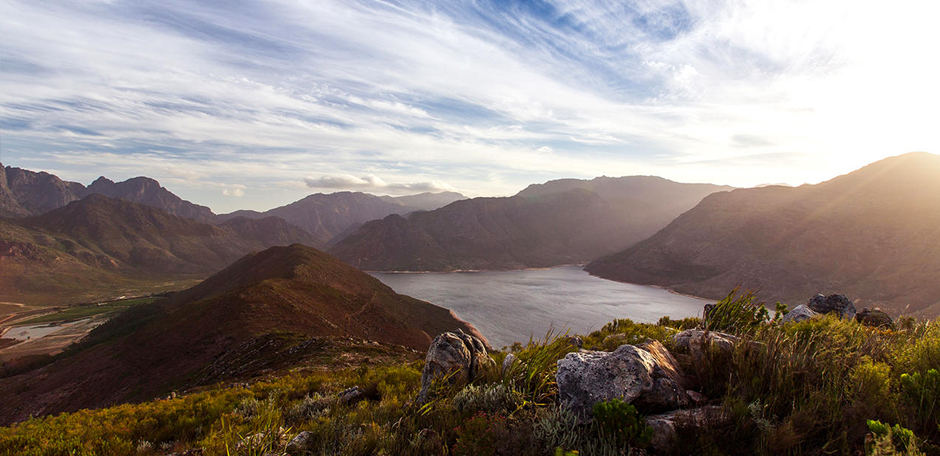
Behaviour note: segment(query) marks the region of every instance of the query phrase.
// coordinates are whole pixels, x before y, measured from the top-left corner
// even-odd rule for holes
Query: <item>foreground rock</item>
[[[869,326],[883,328],[893,328],[894,322],[890,315],[878,308],[870,309],[866,308],[859,312],[855,315],[855,319],[860,323]]]
[[[616,399],[633,404],[643,413],[657,412],[688,406],[692,401],[686,392],[684,374],[676,361],[658,341],[645,343],[643,347],[623,345],[612,352],[584,351],[569,354],[557,362],[558,370],[556,376],[561,404],[566,407],[582,420],[586,420],[591,414],[595,403]]]
[[[812,310],[818,313],[823,314],[835,313],[841,318],[851,319],[855,317],[856,313],[856,309],[853,303],[845,295],[839,294],[835,294],[827,296],[818,293],[815,297],[811,298],[807,305]]]
[[[810,308],[806,305],[800,305],[788,312],[782,317],[781,322],[784,324],[792,322],[800,322],[808,320],[818,315],[818,313]]]
[[[696,329],[690,329],[681,332],[673,336],[673,341],[678,348],[689,354],[691,364],[698,365],[707,362],[707,354],[711,351],[716,351],[722,354],[730,356],[734,348],[734,343],[738,341],[738,337],[728,334],[719,332]]]
[[[495,368],[496,362],[487,354],[485,346],[481,340],[459,330],[455,332],[446,332],[441,334],[434,339],[429,349],[422,375],[422,387],[418,397],[418,403],[424,403],[428,400],[432,384],[437,380],[447,377],[450,382],[458,384],[466,384],[481,376],[486,370]]]
[[[656,454],[669,454],[674,452],[679,441],[680,435],[695,433],[700,429],[709,427],[713,428],[726,426],[730,424],[730,416],[719,406],[706,406],[700,408],[685,410],[677,410],[662,414],[646,417],[646,423],[654,430],[651,446]]]

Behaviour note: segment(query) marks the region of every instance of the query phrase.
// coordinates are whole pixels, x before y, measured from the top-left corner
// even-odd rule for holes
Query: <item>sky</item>
[[[938,59],[940,1],[651,0],[647,1],[357,1],[353,0],[195,1],[0,1],[0,163],[45,172],[86,184],[102,174],[116,181],[140,175],[152,176],[177,195],[222,213],[241,208],[263,210],[289,203],[311,193],[347,190],[396,195],[453,189],[469,196],[510,196],[531,183],[569,177],[656,175],[678,181],[750,186],[768,183],[817,183],[889,156],[915,151],[940,153]]]

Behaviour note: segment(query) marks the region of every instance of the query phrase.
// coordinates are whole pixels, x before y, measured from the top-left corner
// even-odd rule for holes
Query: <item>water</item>
[[[517,342],[528,342],[530,335],[540,339],[550,328],[571,330],[572,334],[586,334],[617,318],[629,318],[637,322],[657,322],[662,315],[677,318],[700,316],[705,300],[675,294],[659,288],[610,281],[591,276],[576,266],[565,266],[548,269],[534,270],[409,274],[405,273],[370,273],[397,292],[434,303],[452,310],[462,319],[471,323],[485,335],[493,347],[497,348]]]

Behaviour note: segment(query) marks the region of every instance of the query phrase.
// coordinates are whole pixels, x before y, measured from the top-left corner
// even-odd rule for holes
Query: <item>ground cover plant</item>
[[[614,401],[597,404],[594,421],[583,423],[557,404],[556,361],[577,349],[612,350],[621,344],[656,339],[681,356],[671,337],[683,329],[704,326],[699,319],[673,320],[665,317],[653,325],[617,319],[592,333],[579,336],[557,333],[491,354],[499,366],[510,353],[518,360],[506,369],[494,370],[471,385],[439,385],[428,404],[416,404],[423,362],[338,370],[300,370],[272,375],[249,384],[222,385],[172,398],[33,419],[0,430],[0,455],[155,455],[201,448],[206,455],[296,454],[339,455],[551,455],[558,454],[605,455],[651,454],[650,430],[632,406]],[[706,426],[680,436],[679,444],[669,453],[719,455],[940,454],[940,321],[908,322],[893,329],[878,329],[829,316],[781,326],[762,314],[760,322],[737,320],[721,329],[742,337],[730,354],[710,351],[702,364],[685,367],[698,382],[697,390],[731,417],[730,426]],[[341,401],[340,393],[355,385],[364,393],[357,400]],[[289,441],[303,432],[306,440],[302,450],[290,446]]]

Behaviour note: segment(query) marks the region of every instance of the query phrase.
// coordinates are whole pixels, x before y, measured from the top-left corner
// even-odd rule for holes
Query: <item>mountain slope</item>
[[[382,220],[370,222],[329,249],[330,253],[360,268],[370,270],[427,270],[440,271],[466,269],[509,269],[583,262],[621,249],[654,233],[683,211],[692,207],[706,195],[722,189],[716,185],[682,184],[652,177],[625,177],[621,178],[599,178],[588,181],[570,179],[532,186],[510,198],[476,198],[456,202],[434,211],[413,213],[407,218],[392,215]]]
[[[780,300],[794,303],[816,293],[840,293],[901,312],[932,316],[940,315],[940,155],[915,153],[889,158],[818,185],[805,185],[797,188],[773,187],[740,190],[712,195],[652,237],[625,250],[587,265],[587,272],[610,279],[669,287],[684,293],[717,298],[739,285],[761,289],[761,295],[770,302]]]
[[[433,210],[442,207],[459,200],[467,199],[467,197],[457,192],[441,192],[437,193],[426,192],[418,194],[394,197],[392,196],[379,196],[385,201],[400,204],[408,207],[412,210]]]
[[[450,311],[429,303],[398,294],[375,279],[315,249],[296,244],[288,247],[275,247],[245,257],[196,286],[160,303],[134,308],[91,333],[81,349],[72,356],[19,376],[0,380],[0,400],[5,404],[0,420],[7,422],[35,414],[43,414],[151,398],[170,391],[233,378],[228,369],[235,369],[241,376],[253,373],[242,368],[284,351],[290,352],[308,337],[353,336],[425,350],[436,333],[458,329],[478,334],[472,326],[455,318]]]
[[[0,300],[38,302],[55,298],[61,302],[84,297],[83,290],[94,295],[132,285],[183,277],[204,277],[223,268],[246,253],[277,245],[284,245],[298,242],[311,243],[316,240],[304,231],[275,217],[251,222],[237,219],[218,227],[170,214],[153,207],[93,194],[85,198],[39,216],[19,219],[0,220],[0,261],[4,262],[0,275],[5,286],[0,289]]]
[[[208,207],[198,205],[182,199],[161,186],[156,180],[145,177],[135,177],[122,182],[116,183],[102,176],[97,179],[81,193],[81,197],[93,194],[100,194],[113,198],[117,198],[158,208],[172,214],[206,223],[214,221],[215,216]]]
[[[206,223],[214,220],[215,216],[209,208],[183,200],[160,185],[156,180],[145,177],[137,177],[116,183],[102,176],[97,179],[88,187],[76,182],[63,181],[55,175],[43,172],[35,172],[9,166],[5,168],[0,163],[0,217],[21,217],[36,216],[64,206],[71,202],[92,194],[99,194],[155,207],[172,214],[194,219]]]

